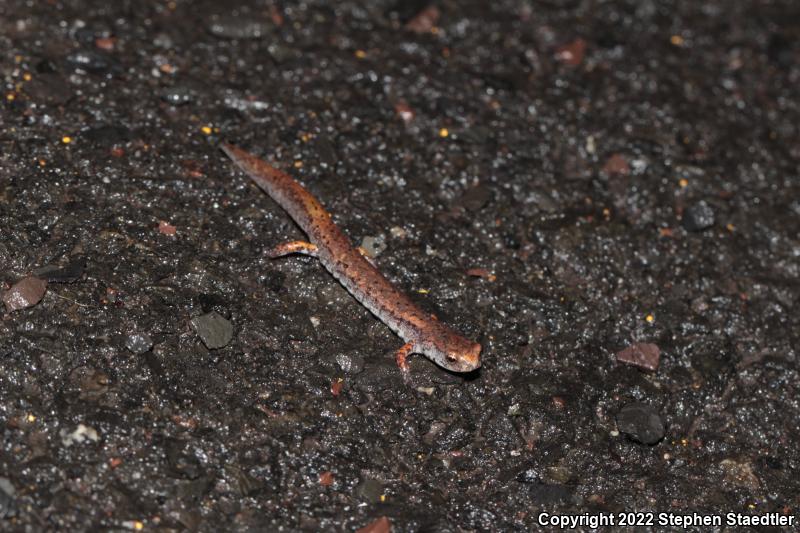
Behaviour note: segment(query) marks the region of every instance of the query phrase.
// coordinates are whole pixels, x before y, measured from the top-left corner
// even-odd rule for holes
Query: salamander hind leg
[[[266,255],[272,259],[295,253],[303,254],[315,257],[317,256],[318,250],[317,246],[311,243],[303,241],[290,241],[278,245],[266,251]]]
[[[414,347],[413,343],[409,342],[402,346],[395,354],[396,362],[403,374],[406,379],[409,374],[410,370],[407,360],[409,356],[413,353]]]

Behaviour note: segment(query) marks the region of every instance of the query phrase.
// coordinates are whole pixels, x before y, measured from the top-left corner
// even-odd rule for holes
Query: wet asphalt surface
[[[14,530],[354,530],[386,515],[396,531],[475,531],[535,528],[541,513],[648,511],[798,515],[800,447],[797,305],[800,293],[800,7],[794,2],[515,1],[457,2],[30,2],[0,3],[3,90],[0,117],[0,333],[0,530]],[[483,368],[467,377],[449,373],[415,355],[407,384],[393,362],[400,340],[359,304],[311,257],[264,258],[263,249],[303,235],[280,208],[250,183],[217,148],[225,139],[272,160],[308,186],[353,240],[375,252],[378,266],[424,308],[483,345]]]

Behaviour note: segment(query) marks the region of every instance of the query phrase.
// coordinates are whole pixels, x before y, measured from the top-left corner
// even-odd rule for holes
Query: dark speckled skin
[[[412,353],[421,353],[442,367],[455,372],[468,372],[480,367],[480,344],[468,340],[420,309],[403,293],[396,288],[352,246],[351,242],[333,222],[330,215],[316,199],[301,185],[287,174],[271,166],[254,155],[229,144],[222,144],[222,150],[288,213],[308,236],[310,242],[317,246],[317,256],[328,271],[360,302],[387,325],[406,342],[412,344]]]

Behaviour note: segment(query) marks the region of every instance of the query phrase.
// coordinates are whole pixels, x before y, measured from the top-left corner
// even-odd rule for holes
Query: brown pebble
[[[383,516],[374,521],[367,525],[357,530],[356,533],[388,533],[392,530],[391,523],[387,517]]]
[[[158,229],[161,234],[168,235],[175,235],[176,231],[176,227],[167,222],[162,220],[159,223]]]
[[[10,287],[8,291],[4,293],[2,298],[8,312],[12,312],[16,310],[27,308],[37,304],[42,298],[46,290],[47,285],[46,281],[33,276],[29,276],[19,281]]]
[[[440,17],[440,10],[434,5],[429,5],[421,11],[405,24],[405,28],[410,31],[417,33],[429,33],[436,25]]]
[[[649,343],[637,343],[627,347],[616,354],[617,361],[644,369],[650,371],[654,371],[658,368],[660,357],[660,350],[657,345]]]
[[[332,485],[334,480],[333,472],[328,471],[324,471],[319,474],[319,481],[320,485],[327,487]]]
[[[398,117],[406,124],[410,123],[415,119],[415,114],[412,108],[403,100],[399,100],[395,105],[395,111]]]
[[[95,39],[95,45],[96,47],[105,51],[109,51],[109,52],[114,50],[115,44],[116,39],[111,37],[104,37]]]
[[[476,268],[471,268],[466,271],[466,275],[474,277],[479,277],[487,280],[493,282],[496,280],[496,276],[487,269],[483,268],[475,267]]]
[[[611,176],[618,175],[626,176],[630,174],[630,167],[626,159],[623,155],[617,153],[610,156],[604,165],[602,170],[607,174]]]
[[[558,48],[556,52],[556,59],[563,63],[572,66],[577,66],[581,64],[584,58],[586,47],[586,43],[582,38],[577,38],[571,42]]]

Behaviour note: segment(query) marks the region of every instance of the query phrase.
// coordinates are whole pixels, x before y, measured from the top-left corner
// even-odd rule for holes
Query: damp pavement
[[[0,4],[2,96],[0,119],[0,404],[0,530],[164,530],[487,531],[536,528],[541,513],[693,512],[797,515],[800,501],[800,377],[798,373],[798,296],[800,292],[800,98],[800,12],[794,1],[626,2],[188,2],[55,2]],[[235,169],[216,147],[225,139],[271,160],[308,186],[355,243],[368,243],[378,267],[425,309],[483,345],[483,367],[469,376],[453,375],[416,356],[406,384],[392,359],[401,342],[308,256],[267,260],[264,249],[302,235],[284,212]]]

